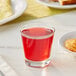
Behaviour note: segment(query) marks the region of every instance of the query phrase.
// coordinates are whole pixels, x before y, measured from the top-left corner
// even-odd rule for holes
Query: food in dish
[[[76,4],[76,0],[59,0],[59,3],[62,5],[67,5],[72,4]]]
[[[76,52],[76,39],[70,39],[66,40],[64,44],[65,48],[66,48],[73,52]]]
[[[12,5],[11,4],[11,0],[0,0],[0,20],[8,17],[12,15],[13,15]]]
[[[51,1],[58,2],[61,4],[59,5],[65,5],[76,4],[76,0],[53,0]]]

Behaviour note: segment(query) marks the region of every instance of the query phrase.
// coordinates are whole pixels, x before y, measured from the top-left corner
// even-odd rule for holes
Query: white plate
[[[71,31],[73,32],[69,32],[65,34],[60,37],[59,42],[58,42],[60,47],[67,52],[71,53],[76,54],[76,53],[69,50],[64,47],[64,44],[65,40],[69,39],[76,38],[76,31]]]
[[[36,1],[44,5],[55,8],[62,9],[69,9],[76,8],[76,4],[70,5],[66,5],[62,6],[58,3],[60,2],[50,2],[47,0],[38,0]]]
[[[22,15],[25,10],[27,6],[26,0],[11,0],[12,4],[12,6],[14,13],[13,15],[4,19],[0,20],[0,25],[1,25],[13,20]]]

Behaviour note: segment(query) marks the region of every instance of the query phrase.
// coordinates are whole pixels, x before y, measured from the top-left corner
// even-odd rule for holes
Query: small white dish
[[[76,31],[71,31],[73,32],[69,32],[61,36],[58,42],[59,47],[63,49],[65,51],[71,53],[76,54],[76,53],[69,50],[65,48],[64,44],[65,40],[69,39],[76,38]]]
[[[76,8],[76,4],[70,5],[66,5],[62,6],[58,3],[60,2],[52,2],[54,1],[49,2],[48,0],[38,0],[36,1],[44,5],[55,8],[62,9],[69,9]]]
[[[27,6],[26,0],[11,0],[12,6],[12,10],[13,8],[14,14],[13,15],[4,19],[0,20],[0,25],[4,24],[17,18],[22,15],[25,10]]]

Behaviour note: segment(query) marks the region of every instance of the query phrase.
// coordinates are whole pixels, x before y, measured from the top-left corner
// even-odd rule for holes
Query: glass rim
[[[25,34],[22,32],[25,28],[21,30],[20,31],[22,36],[26,37],[30,39],[43,39],[51,37],[53,34],[54,36],[55,28],[53,27],[49,28],[54,31],[50,34],[45,36],[40,36],[34,37],[36,36],[30,36],[26,34]],[[46,27],[45,26],[45,28],[46,28]],[[27,28],[26,27],[26,29],[27,29]]]

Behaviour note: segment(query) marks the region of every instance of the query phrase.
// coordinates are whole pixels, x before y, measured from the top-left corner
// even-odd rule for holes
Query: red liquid
[[[37,61],[42,61],[48,59],[50,57],[50,53],[53,39],[54,34],[52,34],[53,32],[54,31],[49,29],[43,28],[29,28],[31,29],[26,29],[21,32],[26,35],[28,36],[26,36],[22,35],[22,38],[24,50],[25,56],[28,60]],[[38,38],[41,37],[50,35],[51,34],[53,35],[45,38]]]

